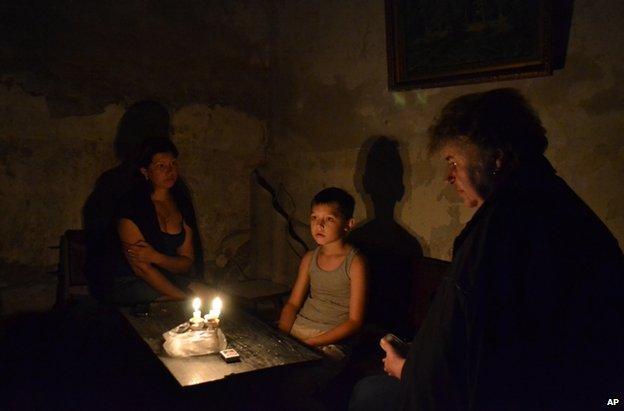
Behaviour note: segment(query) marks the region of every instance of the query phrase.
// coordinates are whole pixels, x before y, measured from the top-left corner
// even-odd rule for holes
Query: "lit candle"
[[[218,320],[221,311],[222,305],[222,300],[218,297],[217,297],[212,300],[211,308],[209,312],[205,317],[206,320]]]
[[[218,319],[222,308],[222,300],[218,297],[217,297],[213,299],[211,306],[211,312],[214,312],[215,317]]]
[[[192,303],[194,311],[193,312],[193,320],[201,320],[201,309],[200,311],[201,305],[201,299],[197,297],[195,297]]]

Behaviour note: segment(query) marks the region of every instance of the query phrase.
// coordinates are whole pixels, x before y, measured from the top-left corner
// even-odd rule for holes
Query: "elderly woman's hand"
[[[382,338],[380,341],[381,348],[385,351],[386,355],[382,361],[384,364],[384,370],[387,374],[396,378],[400,380],[403,367],[405,362],[405,358],[401,357],[394,348],[389,342]]]
[[[135,244],[123,244],[126,249],[126,253],[130,259],[140,262],[145,263],[156,263],[160,254],[148,243],[144,241],[141,241]]]

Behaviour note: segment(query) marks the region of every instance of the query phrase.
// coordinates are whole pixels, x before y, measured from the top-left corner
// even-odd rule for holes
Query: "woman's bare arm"
[[[192,229],[183,223],[183,229],[185,232],[185,239],[182,245],[176,250],[177,256],[171,256],[158,252],[148,243],[143,240],[133,244],[127,244],[127,249],[130,256],[140,262],[154,264],[170,272],[180,274],[185,274],[191,269],[194,259],[194,255],[192,243]]]
[[[134,273],[145,281],[156,290],[164,296],[174,299],[183,299],[187,297],[184,292],[169,281],[158,269],[148,262],[141,261],[130,255],[131,246],[145,241],[143,235],[134,222],[128,219],[123,218],[118,221],[118,233],[121,241],[122,250]]]

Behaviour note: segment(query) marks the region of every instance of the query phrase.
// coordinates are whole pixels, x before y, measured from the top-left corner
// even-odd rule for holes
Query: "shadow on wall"
[[[154,101],[141,101],[129,107],[120,121],[114,141],[114,149],[119,162],[117,166],[102,173],[95,183],[94,188],[84,204],[82,212],[83,226],[86,232],[86,244],[87,250],[86,273],[91,280],[102,277],[97,274],[103,268],[110,267],[111,256],[119,250],[112,250],[111,245],[116,243],[116,232],[113,221],[119,200],[142,180],[142,176],[137,172],[136,159],[143,141],[149,138],[170,138],[171,129],[169,111],[161,104]],[[201,277],[204,268],[203,253],[200,236],[194,234],[195,270]],[[196,221],[186,222],[198,233]],[[187,192],[191,198],[188,186],[181,180],[183,190]]]
[[[370,272],[369,301],[367,313],[367,322],[410,338],[411,330],[407,329],[412,285],[412,274],[414,265],[423,255],[423,250],[417,239],[395,220],[394,213],[396,205],[403,199],[405,192],[403,181],[403,165],[399,152],[399,142],[384,136],[373,136],[366,141],[361,148],[354,177],[356,187],[365,202],[367,210],[367,220],[351,232],[349,238],[350,242],[362,251],[368,260]]]

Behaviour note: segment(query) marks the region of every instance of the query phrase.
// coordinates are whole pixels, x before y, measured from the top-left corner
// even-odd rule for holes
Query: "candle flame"
[[[193,299],[192,305],[194,310],[196,311],[200,309],[201,305],[201,299],[198,297],[197,297]]]
[[[214,311],[218,317],[222,308],[222,300],[218,297],[217,297],[212,300],[211,310],[215,310]]]

